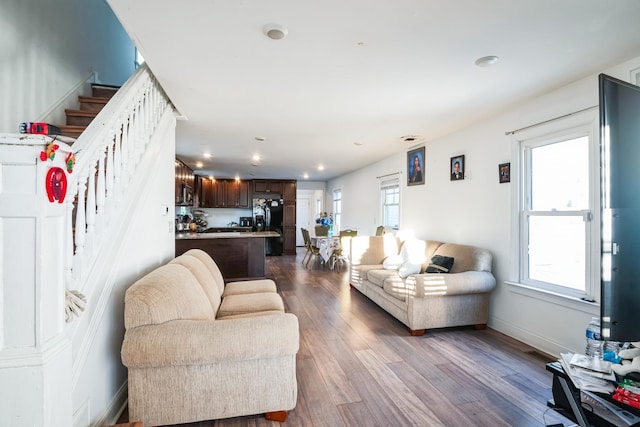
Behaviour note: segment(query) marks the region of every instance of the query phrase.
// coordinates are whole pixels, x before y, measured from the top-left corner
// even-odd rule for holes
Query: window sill
[[[565,307],[570,309],[587,313],[593,316],[600,316],[600,304],[596,302],[587,301],[577,298],[546,290],[541,289],[511,281],[505,281],[504,283],[508,285],[511,292],[528,297],[533,298],[556,305]]]

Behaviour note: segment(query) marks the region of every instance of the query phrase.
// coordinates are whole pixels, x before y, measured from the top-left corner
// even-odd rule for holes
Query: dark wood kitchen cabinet
[[[250,181],[232,180],[217,180],[212,183],[213,201],[213,207],[220,208],[250,208],[250,199],[249,195],[250,191]]]
[[[176,158],[175,163],[175,204],[184,206],[186,205],[190,206],[193,205],[193,193],[195,181],[195,177],[193,171],[182,161]]]
[[[283,254],[288,255],[294,255],[296,252],[296,210],[297,182],[294,180],[282,181],[283,210]]]
[[[200,208],[210,208],[214,207],[213,192],[213,182],[210,178],[203,176],[195,175],[195,197],[194,206]]]
[[[266,180],[253,180],[253,194],[263,194],[282,195],[283,191],[283,185],[282,181]]]

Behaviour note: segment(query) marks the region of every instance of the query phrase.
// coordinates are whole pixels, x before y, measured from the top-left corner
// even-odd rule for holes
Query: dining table
[[[335,260],[333,256],[334,252],[340,249],[341,242],[339,236],[311,236],[311,244],[319,249],[319,253],[324,263],[329,266],[330,269],[333,269],[335,265]]]

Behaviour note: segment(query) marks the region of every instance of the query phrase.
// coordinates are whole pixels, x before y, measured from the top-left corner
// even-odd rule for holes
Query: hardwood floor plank
[[[307,403],[311,419],[314,426],[321,426],[334,427],[345,426],[335,404],[331,401],[331,395],[327,389],[323,379],[316,367],[314,360],[309,359],[298,360],[299,384],[299,393],[303,394]]]
[[[300,332],[303,340],[304,340],[318,368],[320,374],[323,378],[327,388],[332,397],[333,402],[337,405],[361,401],[361,397],[353,387],[349,381],[347,376],[336,359],[332,356],[330,346],[316,330],[312,329],[308,329]]]
[[[351,427],[382,427],[382,425],[378,422],[370,411],[367,405],[363,402],[355,402],[353,403],[339,405],[338,408],[346,426]]]
[[[471,375],[465,370],[454,364],[439,365],[447,375],[453,378],[457,378],[457,381],[466,388],[472,390],[480,396],[479,401],[487,407],[490,407],[495,414],[512,426],[539,426],[546,406],[539,402],[532,401],[529,397],[522,398],[517,391],[515,395],[510,395],[508,390],[503,388],[504,382],[498,378],[494,378],[487,381]]]
[[[472,427],[476,426],[475,422],[458,409],[458,405],[453,404],[450,400],[428,381],[415,370],[404,362],[388,364],[388,366],[405,385],[417,396],[418,396],[425,406],[429,408],[444,425],[453,425],[461,427],[467,426]]]
[[[369,350],[356,351],[356,355],[363,363],[388,396],[404,414],[411,421],[412,425],[427,426],[441,426],[443,425],[435,415],[422,402],[393,372],[381,359],[377,357],[373,351]]]

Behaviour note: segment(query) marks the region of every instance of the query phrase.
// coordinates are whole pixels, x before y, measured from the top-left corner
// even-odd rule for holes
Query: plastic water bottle
[[[598,359],[602,359],[603,353],[603,342],[601,336],[600,320],[598,316],[593,316],[586,329],[586,342],[585,355]]]

